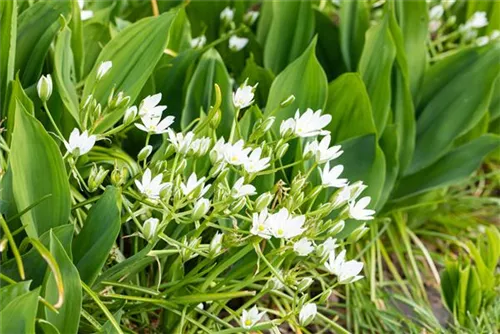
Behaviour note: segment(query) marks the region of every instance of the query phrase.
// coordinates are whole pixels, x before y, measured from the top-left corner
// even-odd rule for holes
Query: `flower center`
[[[284,234],[284,230],[280,228],[280,229],[277,230],[277,234],[279,235],[283,235]]]
[[[258,230],[262,232],[263,230],[264,232],[265,228],[263,225],[259,225]]]
[[[246,320],[245,321],[245,325],[250,326],[252,323],[253,322],[249,319],[248,319]]]
[[[239,160],[237,156],[232,156],[231,159],[232,162],[238,162],[238,160]]]

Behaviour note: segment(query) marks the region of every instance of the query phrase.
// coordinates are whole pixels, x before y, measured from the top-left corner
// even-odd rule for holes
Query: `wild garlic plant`
[[[340,145],[331,146],[330,132],[324,129],[332,118],[320,110],[297,110],[294,117],[282,121],[279,127],[273,127],[276,118],[272,116],[258,120],[247,139],[242,138],[238,120],[253,103],[257,85],[249,86],[246,81],[232,94],[236,114],[228,139],[217,135],[221,117],[220,88],[216,85],[216,102],[204,118],[197,119],[183,132],[174,131],[175,118],[168,115],[167,105],[161,105],[161,94],[147,96],[136,106],[130,105],[130,98],[120,93],[112,92],[104,108],[89,94],[82,106],[83,132],[75,127],[68,139],[62,138],[66,151],[64,156],[71,168],[71,175],[80,187],[81,193],[96,194],[110,184],[120,189],[121,202],[126,213],[121,222],[128,234],[122,236],[122,243],[134,240],[137,254],[126,260],[123,254],[116,255],[113,261],[131,264],[131,270],[119,278],[126,281],[137,269],[132,262],[154,259],[149,289],[159,296],[168,296],[177,290],[185,290],[194,297],[186,310],[201,323],[223,329],[224,324],[238,322],[241,330],[272,328],[286,322],[293,328],[305,327],[315,320],[337,327],[334,322],[317,311],[317,304],[324,304],[337,284],[349,284],[362,278],[363,263],[346,258],[345,240],[336,238],[350,220],[370,221],[376,211],[367,208],[372,199],[361,196],[366,187],[362,182],[341,177],[345,167],[334,161],[344,153]],[[145,132],[145,142],[137,157],[137,172],[118,167],[111,171],[104,166],[92,165],[87,177],[82,174],[80,161],[97,145],[112,145],[134,127]],[[44,103],[50,99],[52,83],[49,75],[40,79],[37,87],[39,96]],[[100,125],[119,110],[125,115],[120,123],[103,132],[99,132]],[[225,305],[230,298],[249,297],[241,306],[227,314]],[[137,300],[131,294],[118,295],[113,291],[118,287],[110,283],[103,294],[131,301]],[[292,162],[284,165],[283,160],[299,142],[306,144]],[[306,170],[291,173],[290,183],[282,177],[300,163],[308,162],[310,167]],[[100,65],[96,80],[100,81],[113,66],[108,60]],[[270,188],[262,188],[262,179],[273,173],[277,182]],[[368,229],[363,225],[351,233],[350,242],[358,240]],[[156,148],[150,143],[154,137],[162,137],[166,144]],[[279,298],[278,308],[273,308],[266,295]],[[313,296],[308,292],[314,283],[321,291]],[[279,107],[286,106],[293,102],[295,96],[290,96]],[[326,277],[337,277],[334,286],[327,283]],[[155,301],[143,299],[143,304]]]

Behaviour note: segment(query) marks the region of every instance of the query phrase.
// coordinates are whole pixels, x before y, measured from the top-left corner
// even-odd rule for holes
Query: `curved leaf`
[[[368,6],[366,0],[353,1],[349,0],[342,0],[340,4],[340,37],[341,49],[345,65],[349,71],[355,71],[362,53],[365,42],[365,34],[369,27],[369,15]]]
[[[28,292],[30,287],[31,281],[23,281],[0,288],[0,310],[2,310],[13,300],[19,296],[24,294]]]
[[[0,333],[35,333],[35,319],[38,307],[39,288],[30,292],[24,294],[16,298],[0,310]]]

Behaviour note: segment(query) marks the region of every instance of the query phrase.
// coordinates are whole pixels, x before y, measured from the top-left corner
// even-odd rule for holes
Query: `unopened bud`
[[[297,290],[300,292],[304,292],[305,291],[310,287],[314,280],[313,279],[309,277],[306,277],[302,279],[297,286]]]
[[[217,232],[213,238],[210,244],[209,249],[209,253],[211,257],[214,257],[220,253],[222,249],[222,244],[223,234],[218,232]]]
[[[222,170],[225,166],[226,164],[223,162],[219,162],[221,163],[218,163],[212,167],[209,173],[209,178],[212,178],[217,176]]]
[[[232,212],[236,213],[242,210],[246,203],[246,199],[243,195],[243,197],[241,197],[234,203],[232,207],[230,207]]]
[[[291,95],[280,103],[280,107],[283,108],[290,106],[295,100],[295,96],[293,94]]]
[[[196,221],[203,217],[206,214],[210,208],[210,202],[209,200],[205,198],[201,198],[196,202],[194,206],[192,215],[192,219]]]
[[[141,150],[138,155],[138,161],[142,161],[148,158],[152,151],[152,149],[153,149],[151,145],[147,145],[142,149]]]
[[[310,198],[315,198],[321,191],[323,189],[322,186],[319,185],[312,189],[312,190],[309,194]]]
[[[368,231],[369,229],[367,228],[365,223],[362,224],[362,225],[357,228],[351,233],[347,239],[347,242],[351,242],[351,243],[359,241]]]
[[[119,187],[125,183],[128,177],[128,170],[124,167],[120,168],[116,168],[112,171],[111,176],[111,182],[114,186]]]
[[[127,125],[133,122],[135,119],[137,115],[138,111],[136,106],[132,106],[125,111],[123,122],[126,126]]]
[[[299,192],[303,189],[305,185],[307,180],[304,176],[300,175],[298,175],[292,180],[291,187],[291,194],[295,194]]]
[[[98,188],[102,183],[109,172],[110,171],[105,169],[101,166],[99,166],[99,170],[95,164],[94,164],[92,168],[88,179],[88,183],[89,191],[93,192],[98,189]]]
[[[289,144],[287,143],[285,143],[279,147],[276,152],[276,157],[277,159],[281,159],[285,154],[287,151],[289,147]]]
[[[39,98],[44,102],[48,101],[50,98],[52,93],[53,87],[53,85],[52,80],[50,74],[47,74],[47,76],[42,75],[37,84],[37,90]]]
[[[212,129],[217,129],[221,121],[221,111],[219,108],[215,113],[213,117],[212,117],[210,121],[210,125]]]
[[[101,63],[97,71],[96,79],[99,80],[103,78],[106,73],[110,70],[112,66],[112,62],[110,61],[106,61]]]
[[[323,291],[318,301],[318,304],[323,304],[327,302],[333,291],[331,288],[327,289],[328,290]]]
[[[329,232],[330,235],[335,235],[339,233],[343,230],[345,226],[345,221],[343,220],[341,220],[339,221],[333,225]]]
[[[7,242],[8,242],[7,238],[3,238],[0,242],[0,252],[3,252],[7,247]]]
[[[277,278],[275,277],[273,277],[267,282],[266,287],[271,290],[280,290],[284,288],[284,284]]]
[[[275,117],[271,116],[272,117],[269,117],[265,120],[263,122],[261,126],[261,131],[263,131],[265,133],[270,130],[275,121]]]
[[[261,194],[255,201],[255,211],[260,212],[264,209],[268,207],[272,200],[274,196],[269,192],[268,192]]]
[[[179,165],[178,166],[175,172],[175,173],[179,173],[183,172],[187,165],[187,163],[186,159],[183,159]]]
[[[142,233],[145,239],[147,240],[151,240],[156,236],[159,223],[159,220],[155,218],[150,218],[145,221],[142,229]]]

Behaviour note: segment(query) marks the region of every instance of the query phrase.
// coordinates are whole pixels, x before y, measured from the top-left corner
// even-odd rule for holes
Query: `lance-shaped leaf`
[[[276,74],[280,73],[289,64],[302,54],[309,44],[313,36],[314,28],[314,14],[311,2],[305,0],[295,1],[272,1],[272,18],[267,35],[264,50],[264,66]]]
[[[101,270],[106,261],[119,233],[121,224],[120,219],[121,202],[120,197],[120,192],[116,187],[109,186],[99,200],[92,206],[82,229],[75,239],[73,245],[73,261],[78,269],[81,278],[86,284],[91,285]]]
[[[74,62],[74,73],[77,81],[83,79],[83,72],[85,60],[85,54],[84,50],[87,51],[84,47],[83,28],[83,23],[81,19],[81,11],[79,5],[78,0],[72,0],[72,9],[71,20],[69,24],[71,31],[71,48],[73,56]]]
[[[315,110],[324,108],[326,103],[328,88],[328,84],[326,76],[315,55],[316,39],[314,39],[302,55],[298,58],[276,77],[271,86],[268,99],[265,110],[265,117],[272,116],[276,117],[273,127],[275,133],[278,133],[281,121],[288,118],[293,117],[298,108],[302,114],[308,108]],[[291,95],[295,95],[295,102],[284,108],[280,108],[280,104]]]
[[[368,6],[366,0],[355,1],[347,0],[342,0],[340,4],[340,37],[341,49],[345,65],[349,71],[355,71],[357,68],[365,42],[365,34],[369,27],[369,15]]]
[[[494,85],[494,82],[500,71],[500,43],[494,43],[483,47],[465,49],[443,60],[432,66],[426,75],[423,90],[422,98],[418,107],[417,136],[414,156],[411,164],[406,173],[408,175],[419,171],[435,162],[447,153],[452,146],[454,139],[467,132],[480,121],[488,107]]]
[[[69,219],[71,200],[68,179],[62,156],[57,145],[38,120],[29,114],[22,103],[16,100],[16,112],[15,129],[13,133],[10,160],[13,176],[13,191],[17,209],[21,210],[40,200],[44,196],[50,195],[50,197],[43,201],[21,217],[21,221],[25,224],[28,236],[36,238],[51,228],[66,224]]]
[[[366,41],[360,61],[359,66],[359,71],[365,83],[371,101],[374,121],[379,137],[383,132],[390,112],[391,92],[391,75],[392,67],[396,54],[396,49],[389,28],[389,16],[387,12],[382,21],[368,30],[366,36]]]
[[[55,326],[60,333],[70,334],[78,332],[79,321],[80,317],[82,297],[82,289],[78,272],[62,245],[53,232],[50,232],[50,252],[56,261],[59,267],[61,273],[64,290],[64,300],[62,305],[58,310],[59,313],[57,314],[50,310],[45,309],[45,319]],[[54,305],[59,300],[59,293],[56,281],[52,272],[50,270],[44,286],[44,295],[46,300]]]
[[[316,50],[317,56],[327,76],[329,82],[343,73],[347,71],[343,58],[340,43],[340,29],[331,19],[331,18],[319,10],[315,10],[315,32],[318,36],[318,41]]]
[[[70,3],[65,1],[45,1],[43,2],[37,2],[24,11],[19,17],[18,23],[16,57],[15,67],[20,73],[21,82],[27,87],[37,82],[40,76],[45,58],[52,42],[60,26],[59,19],[60,15],[66,16],[70,11]]]
[[[35,333],[35,319],[38,307],[39,288],[15,298],[0,311],[0,329],[0,333]]]
[[[182,128],[186,128],[190,123],[201,115],[202,110],[205,114],[215,102],[215,97],[214,84],[219,85],[222,95],[222,105],[221,103],[222,117],[221,122],[217,130],[218,134],[228,137],[234,117],[234,108],[232,100],[232,88],[229,75],[223,61],[218,52],[214,49],[210,49],[203,54],[191,79],[186,94],[184,108],[181,121]]]
[[[30,287],[31,281],[25,281],[5,286],[0,289],[0,310],[2,310],[13,300],[19,296],[24,294],[28,292]]]
[[[398,155],[400,151],[399,143],[398,128],[396,124],[388,124],[382,136],[379,141],[380,148],[383,151],[386,164],[385,178],[384,185],[379,198],[377,198],[377,209],[382,208],[389,198],[395,184],[399,170],[399,164]]]
[[[500,146],[500,137],[493,135],[484,135],[470,142],[451,151],[441,158],[435,163],[417,173],[407,176],[400,181],[393,194],[393,199],[401,199],[412,195],[416,195],[436,188],[446,186],[455,183],[464,179],[477,169],[485,156],[491,151]]]
[[[168,43],[171,34],[170,27],[177,16],[178,10],[173,10],[156,17],[149,17],[136,22],[123,30],[104,47],[86,81],[83,93],[84,100],[92,92],[95,99],[104,106],[114,86],[116,92],[123,92],[134,101],[150,76],[163,53]],[[122,117],[125,110],[119,109],[103,117],[96,128],[96,132],[103,132],[114,124]],[[100,64],[105,61],[111,61],[114,65],[104,77],[97,81],[97,74]]]
[[[0,16],[2,19],[0,23],[0,73],[2,74],[0,80],[0,107],[2,107],[0,114],[1,119],[8,117],[8,112],[7,108],[8,98],[7,93],[10,82],[14,77],[14,73],[16,41],[17,17],[17,1],[0,1]]]

